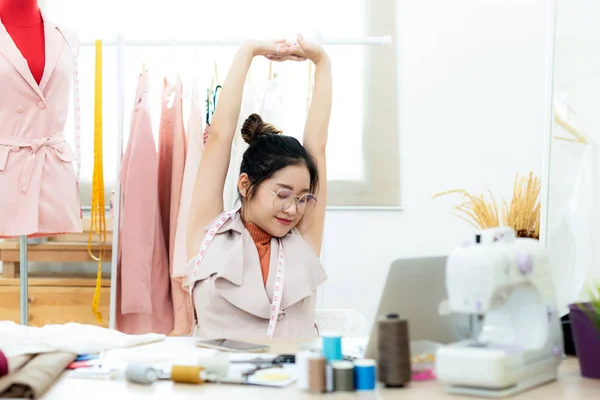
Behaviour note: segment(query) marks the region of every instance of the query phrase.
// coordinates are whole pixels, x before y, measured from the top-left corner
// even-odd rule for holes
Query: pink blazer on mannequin
[[[52,23],[42,15],[44,23],[46,66],[39,86],[30,71],[27,63],[0,20],[0,187],[2,192],[0,199],[0,237],[10,237],[22,235],[37,236],[82,231],[78,190],[73,166],[76,156],[66,140],[71,133],[63,132],[71,103],[70,91],[73,74],[73,52],[78,53],[79,42],[76,34]]]

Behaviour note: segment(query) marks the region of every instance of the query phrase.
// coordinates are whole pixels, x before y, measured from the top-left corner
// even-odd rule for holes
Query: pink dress
[[[165,78],[163,87],[161,118],[159,130],[159,195],[163,225],[169,257],[169,275],[172,271],[175,246],[175,240],[180,203],[186,153],[186,139],[184,129],[182,102],[182,81],[178,78],[174,84],[169,84]],[[174,320],[173,335],[185,335],[191,332],[190,317],[192,308],[188,292],[183,289],[181,279],[174,277],[171,281],[171,290],[173,302]],[[169,109],[169,100],[174,94],[174,101]]]
[[[191,199],[195,184],[197,172],[204,149],[203,132],[204,132],[202,107],[197,82],[194,82],[191,103],[191,110],[188,122],[188,133],[187,138],[188,142],[180,201],[179,214],[177,220],[177,226],[174,249],[173,262],[171,273],[173,278],[181,280],[181,284],[184,289],[187,289],[187,277],[186,273],[187,255],[186,239],[189,213],[191,206]]]
[[[70,91],[73,74],[73,51],[77,53],[79,46],[78,37],[72,32],[54,24],[43,17],[44,25],[46,66],[39,86],[31,74],[27,63],[0,20],[0,189],[0,238],[27,235],[31,237],[82,231],[78,190],[73,165],[76,157],[66,140],[67,133],[63,132],[70,104]]]
[[[149,88],[147,74],[140,75],[136,95],[135,108],[132,114],[129,140],[120,171],[120,182],[122,186],[123,200],[118,264],[116,329],[129,334],[161,333],[169,334],[173,327],[173,310],[170,292],[170,282],[167,250],[164,238],[158,202],[158,156],[152,131],[148,100]]]

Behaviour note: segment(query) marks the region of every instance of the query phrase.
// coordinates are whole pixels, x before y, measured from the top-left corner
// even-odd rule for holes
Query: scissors
[[[259,365],[280,366],[287,364],[295,364],[295,355],[280,355],[273,358],[265,358],[257,357],[252,359],[244,360],[237,360],[229,361],[232,363],[243,363]]]
[[[281,365],[257,365],[252,368],[249,369],[242,372],[242,376],[247,378],[248,377],[255,374],[257,371],[261,370],[277,368],[283,368],[283,366]]]

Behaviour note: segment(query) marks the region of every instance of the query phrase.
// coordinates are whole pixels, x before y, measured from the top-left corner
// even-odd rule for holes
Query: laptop
[[[480,324],[475,316],[454,313],[443,315],[439,315],[443,308],[442,304],[447,299],[446,282],[446,256],[399,259],[394,261],[390,266],[364,357],[377,359],[378,320],[390,313],[398,314],[400,318],[408,321],[410,341],[425,340],[446,344],[463,340],[473,337],[480,328]]]

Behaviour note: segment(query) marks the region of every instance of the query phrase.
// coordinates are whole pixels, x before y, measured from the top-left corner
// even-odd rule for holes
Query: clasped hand
[[[284,61],[288,60],[297,61],[304,61],[308,59],[312,61],[316,64],[326,56],[324,49],[320,46],[313,43],[309,43],[302,35],[298,35],[296,43],[283,39],[271,41],[259,41],[253,42],[254,55],[261,55],[272,61]]]

